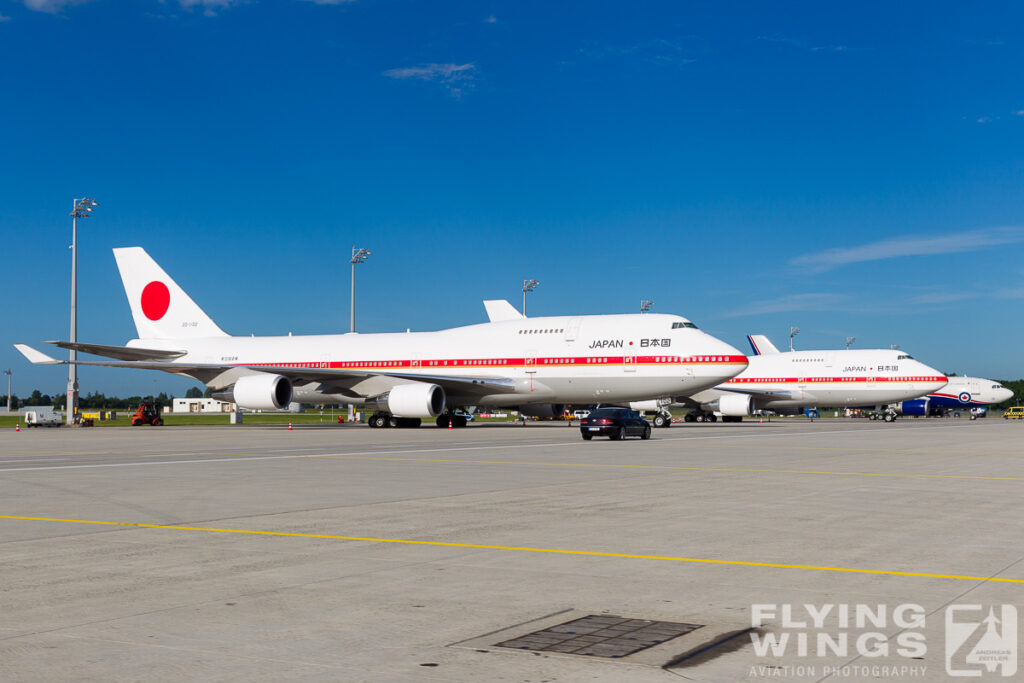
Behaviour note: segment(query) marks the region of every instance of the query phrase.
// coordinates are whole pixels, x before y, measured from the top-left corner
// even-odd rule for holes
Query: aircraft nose
[[[922,363],[919,363],[918,375],[922,377],[921,383],[925,393],[931,393],[940,389],[948,383],[948,378],[941,372],[933,368]]]
[[[996,390],[996,399],[995,403],[1001,403],[1010,400],[1014,395],[1013,391],[1005,388],[1000,389]]]

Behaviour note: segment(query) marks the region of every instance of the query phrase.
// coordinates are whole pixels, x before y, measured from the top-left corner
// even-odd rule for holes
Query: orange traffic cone
[[[448,422],[448,430],[452,430],[453,429],[453,425],[454,419],[449,419]]]
[[[16,420],[16,432],[20,432],[20,420]]]
[[[288,431],[292,431],[293,430],[292,426],[292,422],[290,421],[289,420],[288,427]]]

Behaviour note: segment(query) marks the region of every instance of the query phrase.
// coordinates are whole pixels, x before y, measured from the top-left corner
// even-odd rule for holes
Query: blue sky
[[[362,332],[434,329],[483,321],[482,298],[508,298],[518,306],[524,277],[542,281],[528,303],[530,315],[632,312],[644,297],[744,349],[746,333],[766,333],[782,347],[791,324],[801,327],[797,348],[835,348],[854,335],[860,348],[898,345],[941,370],[1008,379],[1024,376],[1017,348],[1024,333],[1024,95],[1019,3],[613,2],[201,2],[194,0],[0,0],[0,214],[7,292],[0,302],[0,366],[13,368],[16,393],[64,391],[65,370],[30,367],[9,344],[67,338],[71,199],[87,193],[102,204],[80,227],[80,340],[119,344],[135,335],[110,248],[143,245],[222,327],[233,334],[322,333],[348,330],[349,246],[362,245],[375,253],[357,274],[357,326]],[[192,383],[158,373],[84,368],[82,392],[182,392]]]

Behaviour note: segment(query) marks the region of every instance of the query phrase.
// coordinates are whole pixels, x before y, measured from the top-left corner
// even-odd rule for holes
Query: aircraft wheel
[[[658,414],[653,419],[653,426],[658,428],[662,428],[667,426],[667,420],[664,415]]]
[[[684,422],[691,423],[695,421],[696,420],[695,416],[691,413],[687,413],[684,417]]]
[[[466,427],[467,423],[466,417],[461,415],[457,415],[452,418],[453,422],[453,428],[459,428]]]
[[[707,417],[707,420],[713,423],[718,421],[716,420],[718,419],[716,415],[712,414]]]
[[[436,425],[441,428],[448,428],[450,421],[450,416],[446,415],[439,415],[436,419]]]
[[[389,426],[389,420],[388,416],[384,415],[375,415],[370,418],[369,423],[371,427],[378,428],[383,428]]]
[[[890,414],[886,414],[884,420],[885,418],[885,421],[890,423],[895,421],[896,418],[895,415]]]

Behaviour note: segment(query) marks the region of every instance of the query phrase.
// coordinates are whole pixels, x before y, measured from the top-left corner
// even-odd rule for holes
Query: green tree
[[[185,398],[203,398],[203,391],[197,387],[192,387],[187,390],[185,394]]]

